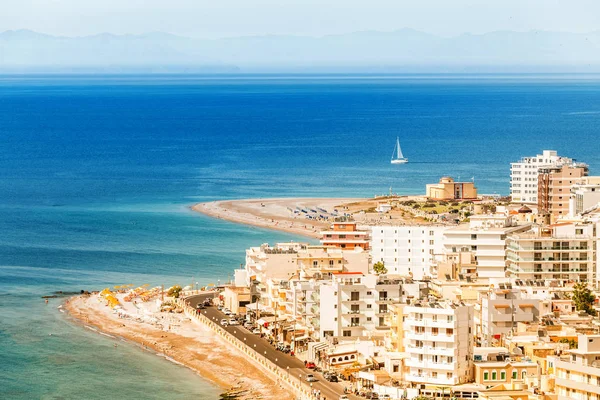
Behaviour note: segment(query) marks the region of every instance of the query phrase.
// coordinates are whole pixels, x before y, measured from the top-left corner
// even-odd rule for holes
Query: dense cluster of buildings
[[[334,222],[329,230],[323,232],[319,246],[293,242],[247,248],[245,266],[235,272],[234,284],[225,287],[221,296],[232,312],[250,315],[267,335],[290,344],[297,354],[324,368],[353,373],[353,385],[388,394],[393,398],[423,396],[509,400],[572,398],[580,400],[600,400],[600,326],[593,316],[577,311],[571,296],[575,285],[582,282],[594,291],[600,287],[597,250],[600,237],[600,177],[589,177],[586,165],[545,150],[543,154],[511,164],[511,205],[496,205],[494,212],[471,215],[469,221],[461,224],[433,224],[390,226],[358,226],[354,221]],[[427,189],[433,196],[472,196],[472,187],[446,180]]]

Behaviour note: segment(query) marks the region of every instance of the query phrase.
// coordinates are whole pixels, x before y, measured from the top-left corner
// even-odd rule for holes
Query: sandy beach
[[[64,307],[72,317],[84,325],[138,344],[146,349],[165,356],[188,367],[226,391],[240,392],[239,399],[293,399],[292,395],[280,387],[262,371],[248,361],[234,348],[208,328],[196,322],[192,322],[185,314],[160,312],[155,301],[128,303],[122,302],[131,314],[135,313],[145,317],[146,322],[141,322],[136,318],[120,318],[98,294],[88,296],[84,295],[73,297],[66,302]]]
[[[336,209],[338,214],[351,211],[344,208],[352,207],[352,203],[363,203],[368,200],[362,199],[340,198],[285,198],[283,199],[258,199],[236,200],[216,201],[198,204],[192,207],[193,210],[215,218],[223,219],[233,222],[292,233],[314,238],[320,237],[319,232],[330,225],[331,222],[308,219],[301,213],[295,214],[292,210],[301,209],[322,209],[334,214]]]

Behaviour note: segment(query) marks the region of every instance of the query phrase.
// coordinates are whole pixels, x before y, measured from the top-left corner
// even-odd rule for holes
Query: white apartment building
[[[512,202],[519,203],[537,204],[538,182],[538,171],[540,167],[550,167],[574,163],[572,159],[558,156],[557,152],[553,150],[544,150],[541,155],[533,157],[523,157],[519,162],[511,163],[510,182],[510,190]]]
[[[599,205],[600,201],[600,176],[588,176],[581,178],[571,186],[569,202],[569,217],[574,217],[590,209]]]
[[[487,347],[498,343],[503,335],[516,331],[517,323],[522,322],[526,323],[535,321],[539,318],[540,312],[540,300],[531,298],[527,294],[525,290],[514,288],[509,284],[500,284],[499,287],[493,288],[486,292],[481,293],[480,306],[480,330],[478,333],[482,339],[481,346]]]
[[[434,255],[443,253],[443,234],[448,226],[373,226],[371,230],[371,252],[373,263],[383,261],[389,274],[395,274],[403,276],[410,276],[417,280],[421,280],[432,277],[432,266],[434,262]]]
[[[367,335],[383,337],[385,332],[390,329],[388,317],[389,310],[388,305],[399,302],[403,299],[402,290],[402,280],[383,275],[379,276],[372,274],[367,275],[360,273],[346,272],[342,273],[333,273],[330,281],[320,283],[319,292],[314,294],[315,303],[312,310],[315,330],[319,329],[321,339],[327,336],[340,337],[359,337]]]
[[[529,230],[532,224],[514,225],[511,217],[503,214],[495,214],[493,215],[476,215],[471,217],[469,223],[449,228],[444,231],[444,252],[448,254],[462,252],[472,252],[475,256],[477,277],[481,279],[489,279],[490,283],[506,282],[506,239],[508,235]]]
[[[569,351],[570,358],[566,359],[561,357],[548,357],[548,369],[553,371],[555,376],[555,392],[559,400],[600,400],[600,335],[578,335],[578,348]]]
[[[473,306],[459,303],[431,303],[421,302],[405,307],[403,312],[406,317],[404,323],[405,330],[404,334],[405,350],[409,357],[404,361],[408,371],[405,375],[406,381],[418,384],[445,385],[455,385],[472,380],[473,346],[473,334],[474,314]]]
[[[563,283],[570,281],[587,282],[594,284],[596,280],[596,257],[595,240],[596,223],[562,223],[553,225],[551,233],[533,231],[511,234],[507,240],[507,271],[511,277],[524,281],[559,281]]]

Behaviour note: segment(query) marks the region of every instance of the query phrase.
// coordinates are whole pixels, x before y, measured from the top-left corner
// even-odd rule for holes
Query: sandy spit
[[[216,201],[196,204],[192,206],[193,210],[212,217],[238,223],[287,232],[313,238],[320,238],[319,232],[329,227],[330,222],[305,219],[303,214],[295,214],[289,209],[294,210],[298,207],[315,209],[320,208],[332,213],[337,208],[341,213],[345,204],[364,201],[364,199],[336,198],[285,198],[283,199],[256,199]]]

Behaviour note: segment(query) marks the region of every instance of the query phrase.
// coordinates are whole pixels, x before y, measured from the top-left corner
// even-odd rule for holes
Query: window
[[[522,374],[522,379],[525,379],[526,377],[526,370],[523,370],[521,376]]]
[[[453,317],[454,316],[451,315],[447,316],[447,322],[453,322]]]
[[[351,331],[349,330],[344,330],[343,332],[343,336],[346,337],[350,337],[351,335]]]
[[[495,380],[493,381],[497,380],[497,373],[496,371],[492,371],[491,377],[492,375],[492,380]]]
[[[489,372],[485,371],[483,375],[483,377],[484,381],[488,381],[489,379]]]
[[[438,335],[439,333],[439,329],[436,327],[435,327],[431,329],[431,334],[434,335]]]
[[[505,371],[501,371],[500,375],[500,379],[503,381],[507,380],[506,379],[506,373]]]
[[[367,291],[367,293],[365,293],[369,296],[372,295],[372,291]]]
[[[334,260],[329,260],[329,265],[332,266],[334,265]]]
[[[437,355],[433,355],[432,358],[431,357],[433,363],[438,363],[438,357]]]
[[[477,239],[477,235],[475,234],[471,234],[471,240],[476,240]]]
[[[514,380],[518,379],[518,373],[516,370],[512,372],[512,379],[516,379]]]
[[[313,261],[313,267],[318,267],[318,261]]]
[[[453,357],[449,356],[447,358],[447,362],[449,363],[453,363]]]
[[[447,375],[447,379],[451,379],[453,378],[453,374],[452,372],[448,372]]]
[[[434,371],[432,372],[431,373],[431,377],[435,379],[436,379],[438,374],[436,374],[438,373]]]
[[[448,336],[452,336],[453,334],[453,329],[451,328],[447,328],[446,331],[446,335]]]

